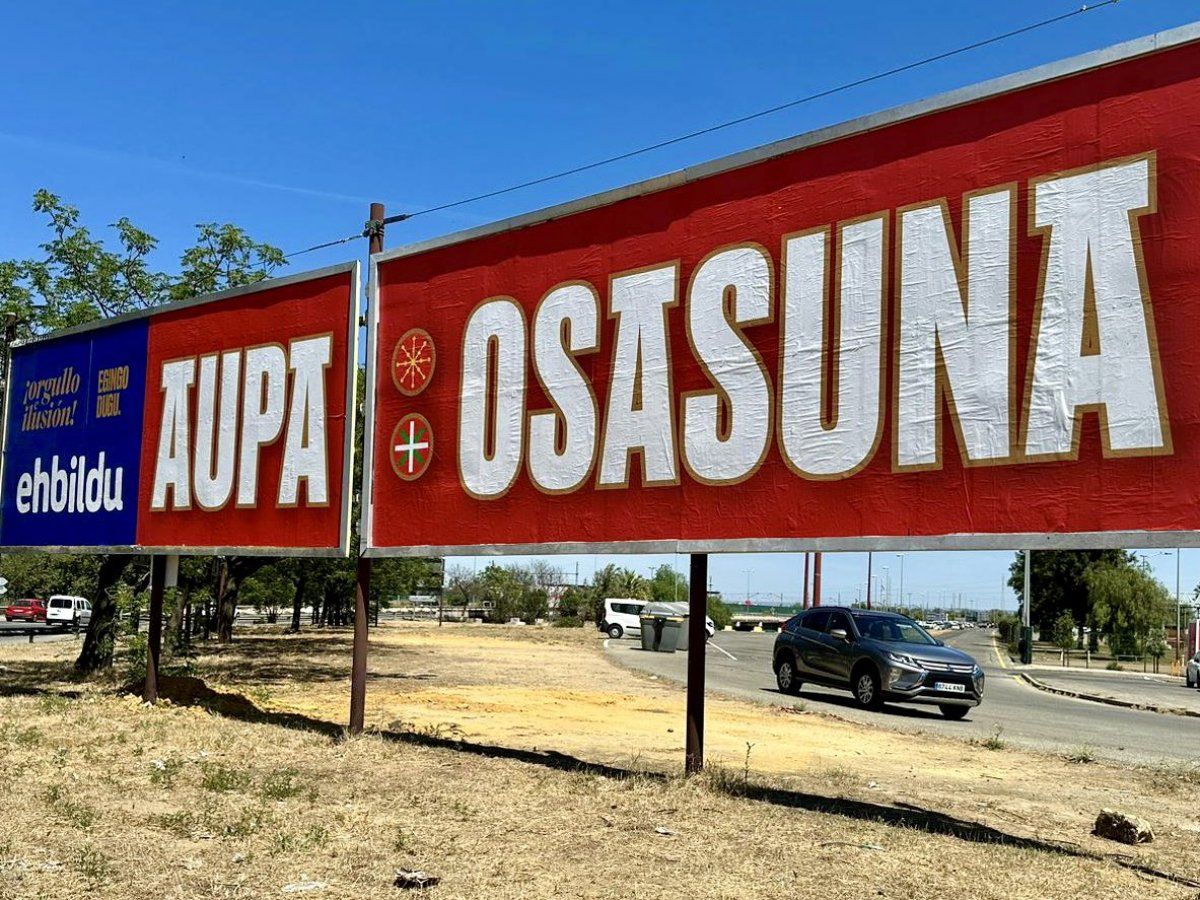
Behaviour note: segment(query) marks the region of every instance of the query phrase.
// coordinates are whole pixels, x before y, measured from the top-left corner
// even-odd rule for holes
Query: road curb
[[[1088,694],[1051,686],[1024,672],[1017,672],[1018,677],[1036,689],[1050,693],[1077,699],[1130,709],[1152,712],[1165,715],[1200,718],[1200,712],[1177,707],[1169,707],[1123,700],[1100,695]]]

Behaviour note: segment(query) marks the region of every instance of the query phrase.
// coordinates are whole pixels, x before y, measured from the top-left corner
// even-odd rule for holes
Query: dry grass
[[[0,764],[9,777],[0,822],[0,897],[261,897],[318,884],[306,897],[398,896],[391,883],[394,868],[421,868],[442,878],[430,895],[438,898],[649,897],[859,898],[1186,897],[1196,892],[1103,861],[1051,850],[1031,838],[1070,839],[1089,855],[1101,852],[1066,813],[1045,822],[1015,772],[1032,763],[1080,779],[1080,767],[1060,760],[861,728],[810,714],[780,713],[746,704],[712,701],[709,736],[757,720],[760,740],[725,749],[726,764],[690,781],[659,775],[678,764],[677,738],[659,726],[682,719],[679,689],[631,676],[590,651],[587,632],[396,628],[379,632],[372,649],[371,715],[378,724],[401,719],[403,727],[346,742],[337,732],[346,709],[347,640],[342,636],[250,639],[199,660],[204,680],[169,683],[174,695],[199,705],[149,708],[102,685],[78,685],[62,679],[71,645],[4,648],[0,676]],[[1102,795],[1120,780],[1127,797],[1185,806],[1186,794],[1153,791],[1154,773],[1134,775],[1098,764],[1087,766],[1086,779]],[[889,757],[893,741],[948,765],[948,775],[904,774]],[[623,734],[624,746],[606,745],[590,721],[596,709],[607,710],[607,731]],[[577,720],[554,715],[572,689],[587,715]],[[801,746],[786,773],[772,734]],[[1180,871],[1181,856],[1169,837],[1159,867]],[[605,678],[583,692],[579,682]]]

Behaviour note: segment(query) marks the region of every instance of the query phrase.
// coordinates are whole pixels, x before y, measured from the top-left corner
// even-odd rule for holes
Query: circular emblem
[[[394,384],[401,393],[407,396],[414,396],[420,393],[427,385],[434,371],[436,360],[436,354],[433,340],[424,329],[414,328],[407,331],[397,343],[393,353],[391,374]]]
[[[414,413],[403,417],[394,429],[391,439],[390,459],[393,469],[400,478],[407,481],[412,481],[420,477],[428,469],[433,453],[433,440],[431,428],[428,422],[422,415]]]

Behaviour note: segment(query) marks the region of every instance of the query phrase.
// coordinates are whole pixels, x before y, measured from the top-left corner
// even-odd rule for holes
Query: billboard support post
[[[360,734],[364,727],[368,631],[368,612],[372,566],[372,560],[359,553],[357,560],[355,598],[355,610],[349,731],[353,735]],[[385,207],[382,203],[372,203],[365,233],[369,241],[369,254],[375,254],[383,251]],[[367,503],[370,499],[364,494],[359,502]]]
[[[707,636],[708,554],[690,554],[687,677],[685,771],[688,775],[698,773],[703,770],[705,666]]]
[[[158,674],[161,650],[163,600],[166,580],[167,556],[160,554],[156,554],[151,557],[151,570],[146,672],[143,699],[153,704],[158,698]]]

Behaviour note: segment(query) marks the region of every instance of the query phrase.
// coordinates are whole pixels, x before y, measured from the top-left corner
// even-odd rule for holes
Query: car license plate
[[[955,683],[937,682],[934,685],[934,689],[938,691],[957,693],[965,693],[966,689],[964,685]]]

